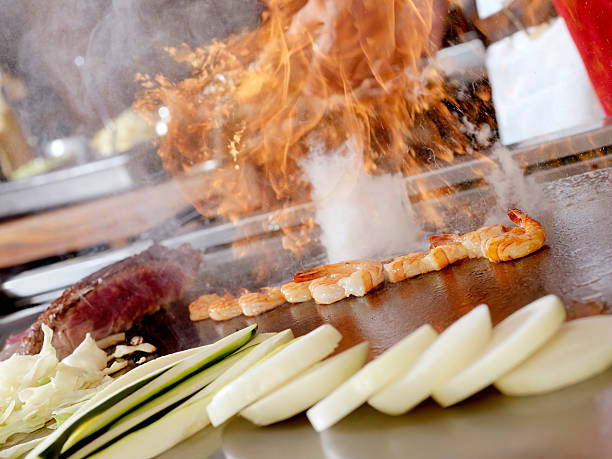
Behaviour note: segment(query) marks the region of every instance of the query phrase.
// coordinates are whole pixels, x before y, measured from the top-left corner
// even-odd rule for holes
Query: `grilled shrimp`
[[[438,247],[434,248],[427,252],[421,252],[413,253],[397,257],[393,259],[388,263],[384,264],[384,269],[390,282],[397,282],[429,272],[441,270],[450,264],[462,258],[467,258],[467,252],[461,244],[453,243],[446,246]]]
[[[477,258],[484,257],[493,262],[505,261],[526,256],[542,247],[546,234],[540,223],[534,220],[518,209],[511,209],[507,212],[509,217],[518,227],[511,228],[501,225],[486,226],[463,235],[453,234],[434,235],[429,238],[431,251],[414,253],[397,257],[384,265],[385,272],[391,282],[396,282],[428,272],[440,270],[448,265],[464,258]]]
[[[466,251],[466,255],[462,258],[478,258],[485,257],[482,249],[484,241],[502,234],[510,229],[502,225],[489,225],[463,235],[453,234],[434,235],[429,237],[430,247],[432,249],[438,247],[461,247]]]
[[[195,321],[206,319],[209,317],[209,309],[210,305],[220,300],[222,298],[216,294],[206,294],[199,297],[195,300],[189,305],[190,320]]]
[[[493,262],[505,261],[523,257],[541,248],[546,238],[546,234],[541,224],[518,209],[510,209],[507,214],[517,227],[508,227],[501,225],[486,226],[462,235],[456,234],[435,235],[430,237],[430,250],[426,252],[417,252],[397,257],[384,264],[375,260],[360,260],[324,265],[301,271],[294,275],[294,282],[289,282],[279,287],[266,287],[255,293],[245,292],[237,299],[229,294],[221,297],[215,294],[201,296],[189,306],[191,320],[195,321],[209,317],[215,320],[226,320],[243,313],[248,316],[254,316],[275,308],[286,301],[292,303],[304,302],[312,298],[319,304],[330,304],[352,295],[362,297],[385,280],[385,272],[390,282],[396,282],[428,272],[440,270],[461,259],[484,257]]]
[[[540,249],[544,244],[546,237],[546,233],[540,223],[530,217],[525,213],[518,209],[510,209],[507,213],[508,216],[518,227],[509,228],[503,234],[492,237],[485,240],[482,245],[482,250],[485,257],[494,262],[506,261],[523,257],[532,253]]]
[[[371,290],[383,282],[385,278],[383,271],[382,263],[378,261],[368,260],[367,263],[361,263],[359,268],[352,273],[347,277],[340,279],[338,283],[343,287],[348,295],[363,296]]]
[[[277,286],[278,287],[265,287],[261,289],[256,293],[247,293],[241,296],[238,300],[242,313],[247,316],[255,316],[275,308],[286,302],[285,298],[281,292],[281,288]]]
[[[219,321],[228,320],[242,314],[242,310],[238,302],[238,299],[229,294],[227,294],[218,300],[211,303],[208,309],[209,317],[214,320]]]
[[[510,209],[507,213],[508,217],[519,227],[509,227],[502,225],[487,226],[463,235],[450,234],[431,236],[429,239],[431,248],[442,247],[458,244],[462,245],[466,250],[470,258],[484,257],[493,262],[505,261],[523,257],[541,248],[546,238],[546,234],[541,224],[518,209]]]
[[[313,298],[309,290],[310,282],[289,282],[281,286],[281,291],[286,301],[290,303],[298,303],[305,302]]]
[[[362,296],[384,281],[383,267],[381,262],[374,260],[356,260],[354,261],[324,265],[298,272],[294,277],[294,281],[298,283],[310,281],[309,290],[315,301],[320,304],[330,304],[351,295]]]
[[[343,274],[331,274],[316,279],[310,282],[309,289],[313,298],[317,304],[331,304],[341,300],[349,296],[343,286],[339,285],[339,281],[343,278]]]

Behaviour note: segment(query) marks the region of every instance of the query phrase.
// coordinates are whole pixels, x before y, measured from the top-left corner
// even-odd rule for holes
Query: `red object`
[[[564,20],[581,56],[595,91],[607,116],[612,116],[612,0],[553,0],[557,12]]]

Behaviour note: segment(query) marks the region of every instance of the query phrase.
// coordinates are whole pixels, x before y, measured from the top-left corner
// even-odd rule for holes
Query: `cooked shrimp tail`
[[[311,281],[327,274],[324,271],[325,266],[319,266],[305,270],[298,271],[294,276],[294,283],[301,283]]]
[[[507,213],[508,216],[517,226],[498,236],[489,238],[482,243],[482,250],[485,257],[494,262],[506,261],[523,257],[532,253],[540,249],[544,244],[546,237],[546,233],[541,224],[519,209],[510,209]]]
[[[519,209],[514,208],[508,210],[507,214],[511,221],[520,227],[534,231],[543,231],[543,228],[541,224]]]
[[[361,261],[360,259],[355,261],[343,262],[331,264],[323,265],[300,271],[294,275],[294,282],[302,282],[309,281],[332,274],[348,274],[354,271]]]

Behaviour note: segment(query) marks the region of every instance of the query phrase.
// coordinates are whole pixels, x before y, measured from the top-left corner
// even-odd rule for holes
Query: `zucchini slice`
[[[113,443],[94,453],[91,457],[100,458],[115,458],[138,459],[156,456],[189,437],[209,424],[209,420],[206,408],[215,393],[224,385],[232,381],[249,368],[260,361],[272,352],[293,338],[292,332],[288,329],[273,336],[267,335],[264,340],[254,347],[250,347],[229,357],[217,365],[223,365],[230,360],[232,365],[210,384],[205,387],[180,405],[153,422],[137,427]],[[246,355],[237,360],[233,358],[246,351]],[[263,336],[259,334],[249,345],[254,341]]]
[[[182,353],[179,357],[168,356],[160,362],[156,359],[123,375],[94,397],[32,451],[26,458],[58,458],[67,454],[61,454],[82,441],[90,441],[105,432],[113,422],[157,395],[170,389],[187,378],[204,370],[225,357],[251,340],[256,331],[256,325],[252,325],[210,345],[204,346],[193,352]]]
[[[89,457],[97,459],[147,459],[158,455],[209,425],[209,420],[206,408],[214,394],[209,394],[193,402],[181,405],[153,422],[125,436]]]
[[[210,367],[185,380],[171,389],[151,399],[126,415],[120,418],[104,433],[77,450],[73,447],[63,452],[61,456],[69,454],[71,459],[78,459],[86,457],[112,443],[123,436],[128,432],[135,430],[150,423],[151,418],[156,418],[158,414],[167,412],[180,404],[205,386],[209,384],[238,361],[249,354],[254,348],[247,348],[231,355]],[[71,449],[76,452],[71,455]]]

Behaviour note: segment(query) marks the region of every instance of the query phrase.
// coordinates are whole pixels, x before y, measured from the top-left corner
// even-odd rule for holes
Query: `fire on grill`
[[[492,144],[496,128],[489,85],[483,80],[467,86],[450,82],[427,60],[437,46],[430,42],[432,27],[438,36],[442,27],[439,1],[427,0],[416,3],[403,0],[382,3],[341,1],[331,6],[325,2],[297,0],[287,1],[266,1],[260,27],[199,48],[182,47],[167,49],[177,62],[188,64],[194,70],[190,77],[178,82],[160,75],[139,77],[146,90],[140,94],[134,106],[143,113],[157,113],[161,106],[171,114],[158,151],[166,168],[175,174],[196,170],[205,161],[216,160],[222,163],[204,189],[189,189],[190,199],[202,213],[234,217],[253,209],[268,210],[307,201],[312,187],[304,173],[305,159],[317,149],[329,154],[348,142],[359,157],[359,168],[370,174],[400,173],[406,175],[423,166],[431,167],[452,163],[457,155],[475,155]]]

